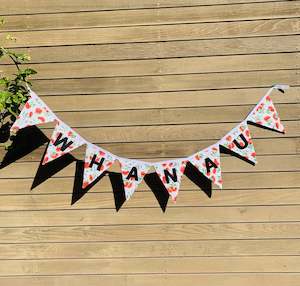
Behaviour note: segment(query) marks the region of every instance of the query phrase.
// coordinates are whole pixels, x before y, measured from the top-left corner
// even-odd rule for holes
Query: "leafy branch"
[[[24,53],[18,53],[8,48],[0,46],[0,61],[6,59],[16,67],[16,73],[9,77],[3,76],[0,77],[0,141],[2,146],[9,148],[13,141],[15,135],[9,132],[10,128],[20,113],[21,107],[27,101],[29,97],[29,93],[28,86],[31,86],[31,81],[30,83],[29,77],[37,73],[34,69],[30,68],[21,68],[22,64],[24,64],[30,61],[30,56]],[[7,35],[5,40],[16,41],[16,39],[10,35]],[[4,24],[4,20],[0,20],[0,25]]]

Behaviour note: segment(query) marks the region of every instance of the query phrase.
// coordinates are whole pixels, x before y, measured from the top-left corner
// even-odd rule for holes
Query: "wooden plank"
[[[285,83],[294,86],[300,83],[299,71],[295,70],[279,70],[275,71],[252,71],[244,72],[222,73],[197,74],[177,75],[166,75],[139,77],[124,77],[102,78],[59,79],[51,80],[34,80],[34,88],[38,94],[42,95],[57,94],[73,94],[116,93],[154,92],[171,91],[198,90],[214,89],[237,88],[262,87],[270,87],[276,82]]]
[[[0,276],[29,275],[70,275],[99,274],[104,275],[124,273],[125,274],[137,274],[190,273],[227,273],[250,272],[261,273],[274,271],[279,273],[290,272],[299,272],[299,268],[300,256],[276,256],[272,257],[230,257],[222,258],[216,257],[194,257],[168,258],[136,258],[132,259],[128,258],[102,259],[93,259],[35,260],[8,260],[0,267]]]
[[[195,256],[217,256],[221,257],[232,256],[250,256],[299,255],[300,243],[300,239],[283,239],[267,240],[224,240],[190,241],[171,241],[116,242],[100,242],[78,243],[45,243],[41,244],[37,243],[31,244],[0,244],[0,259],[57,259],[62,258],[66,259],[91,258],[142,257],[178,257],[178,259],[184,256],[194,257]]]
[[[300,68],[300,53],[282,53],[278,54],[258,55],[217,56],[215,57],[198,57],[186,58],[166,59],[144,60],[112,61],[64,63],[38,64],[27,65],[38,71],[38,74],[33,78],[38,79],[51,79],[70,78],[111,77],[134,76],[142,76],[161,75],[206,73],[221,72],[237,72],[252,71],[290,69],[296,69]],[[2,68],[3,74],[8,76],[14,73],[16,69],[14,65],[9,65]]]
[[[247,164],[243,161],[236,158],[232,156],[226,156],[221,159],[223,173],[234,172],[274,172],[300,171],[300,164],[299,155],[298,155],[257,156],[257,160],[259,163],[254,168],[251,164]],[[11,164],[1,170],[0,175],[0,179],[13,178],[30,178],[34,176],[35,172],[38,168],[40,162],[18,162],[20,163]],[[58,177],[63,177],[72,176],[74,173],[73,169],[69,168],[65,168],[56,175]],[[116,162],[110,169],[110,171],[119,172],[120,168]],[[157,161],[157,158],[153,158],[148,161]]]
[[[1,200],[0,209],[2,213],[8,211],[8,214],[1,213],[3,226],[11,225],[12,226],[17,225],[20,220],[20,213],[17,211],[26,211],[23,218],[30,217],[29,211],[39,211],[23,225],[44,225],[42,218],[38,215],[41,211],[68,210],[63,216],[68,221],[78,225],[85,224],[93,219],[86,215],[78,216],[73,215],[75,211],[82,210],[82,212],[89,210],[97,210],[90,213],[94,213],[101,209],[107,209],[106,211],[109,215],[111,220],[120,220],[128,214],[134,214],[136,208],[140,209],[154,208],[153,212],[159,215],[160,211],[158,203],[151,191],[139,191],[146,188],[143,185],[137,190],[132,199],[124,204],[119,214],[115,214],[115,205],[112,192],[107,188],[96,187],[78,201],[75,205],[71,206],[71,195],[72,189],[60,191],[65,193],[59,194],[58,188],[54,184],[52,192],[57,191],[53,194],[46,194],[37,190],[30,193],[27,189],[23,189],[23,194],[1,195]],[[176,205],[169,201],[167,212],[165,215],[166,220],[173,214],[181,215],[180,208],[189,207],[195,207],[199,213],[211,212],[205,208],[220,207],[226,207],[223,211],[221,215],[225,216],[228,207],[240,207],[241,213],[239,216],[244,215],[242,211],[247,212],[247,207],[264,206],[266,214],[269,206],[285,206],[300,205],[300,200],[299,189],[289,189],[284,187],[277,189],[263,189],[263,185],[253,189],[230,190],[226,189],[221,191],[215,190],[212,195],[212,198],[208,198],[198,187],[192,186],[193,190],[187,190],[183,183]],[[55,217],[48,218],[49,222],[57,222],[54,224],[61,224]],[[98,224],[105,224],[104,220],[100,221],[98,219]],[[277,215],[282,215],[282,220],[285,216],[281,213]],[[7,215],[9,218],[4,222]],[[62,216],[58,219],[63,220]],[[212,218],[205,218],[213,220]]]
[[[274,188],[278,189],[283,188],[295,188],[300,187],[300,172],[289,172],[277,172],[275,177],[273,172],[261,173],[223,173],[223,179],[224,181],[223,190],[250,189]],[[38,194],[58,193],[71,194],[73,189],[74,177],[57,177],[48,179],[40,185],[33,190]],[[33,181],[32,178],[21,178],[15,179],[6,179],[0,180],[1,190],[1,195],[10,194],[30,194],[30,189]],[[106,176],[93,188],[92,192],[111,192],[112,188],[109,180]],[[181,190],[199,190],[199,188],[183,176],[181,187]],[[149,190],[143,182],[139,186],[138,190]],[[69,168],[73,168],[75,174],[75,166],[72,164]],[[69,195],[68,204],[72,198]]]
[[[162,109],[134,110],[110,111],[66,112],[57,112],[56,115],[70,126],[75,127],[117,126],[148,125],[175,124],[193,124],[216,123],[235,122],[242,121],[245,116],[254,108],[253,104],[249,106],[212,107],[190,108]],[[281,120],[300,120],[300,103],[298,104],[277,104],[276,108],[280,116]]]
[[[300,205],[270,206],[223,207],[180,207],[181,203],[178,207],[169,208],[166,213],[162,213],[159,208],[139,208],[121,209],[120,214],[116,214],[114,209],[98,209],[82,210],[68,207],[63,210],[42,210],[45,205],[45,196],[39,196],[39,198],[44,200],[40,207],[38,202],[34,202],[33,211],[19,211],[11,207],[9,212],[1,210],[1,227],[56,226],[77,226],[81,225],[85,226],[114,225],[123,225],[134,224],[138,225],[147,224],[169,224],[210,223],[263,222],[295,222],[300,221]],[[51,198],[48,197],[49,204],[48,209],[51,209]],[[4,196],[4,203],[6,201]]]
[[[227,4],[255,2],[255,3],[264,2],[277,2],[273,0],[178,0],[175,2],[171,0],[159,0],[161,1],[153,0],[121,0],[117,1],[103,0],[78,0],[74,1],[68,0],[63,1],[53,0],[50,2],[46,0],[42,0],[35,2],[24,0],[19,1],[18,4],[13,7],[4,0],[0,1],[2,9],[2,15],[48,13],[76,12],[85,11],[113,10],[126,9],[124,10],[133,9],[158,8],[169,7],[201,6]]]
[[[58,95],[54,93],[46,96],[42,96],[44,101],[50,106],[53,111],[74,111],[79,110],[83,111],[102,110],[147,109],[160,108],[200,107],[210,106],[243,105],[257,104],[262,97],[267,92],[268,88],[248,88],[241,89],[237,88],[235,89],[202,90],[192,91],[154,92],[147,93],[119,94],[107,94],[67,95],[69,96]],[[272,99],[275,104],[300,102],[300,87],[292,87],[287,91],[286,96],[282,96],[282,94],[276,90],[272,92]],[[80,106],[77,105],[80,101]]]
[[[188,40],[211,39],[223,38],[250,37],[264,36],[287,35],[299,34],[300,29],[298,24],[299,20],[294,17],[289,19],[262,20],[252,21],[229,22],[191,24],[165,25],[146,26],[105,28],[81,29],[61,30],[18,32],[14,32],[14,36],[18,40],[9,42],[4,46],[11,47],[23,47],[46,46],[85,44],[100,44],[117,43],[166,41],[177,40]],[[6,33],[0,33],[1,36]]]
[[[144,159],[174,157],[176,156],[180,158],[196,152],[197,150],[206,148],[216,142],[212,140],[194,141],[156,142],[128,143],[111,143],[101,144],[102,148],[106,149],[115,154],[121,154],[126,157],[138,159]],[[295,138],[281,137],[283,138],[261,139],[255,139],[255,149],[258,155],[293,155],[300,152],[300,138]],[[46,147],[46,145],[39,148],[18,160],[17,162],[33,162],[35,161],[40,162]],[[81,159],[82,151],[76,148],[72,153],[76,158]],[[3,146],[0,150],[0,158],[3,158],[7,151]]]
[[[300,35],[286,36],[250,38],[219,39],[183,41],[160,42],[144,43],[116,44],[88,45],[63,46],[45,47],[19,48],[16,49],[17,52],[27,52],[31,57],[31,62],[34,63],[88,61],[115,60],[145,59],[158,58],[194,57],[203,56],[229,55],[244,54],[294,52],[300,50]]]
[[[63,29],[125,26],[154,25],[167,24],[190,23],[201,23],[225,21],[239,21],[265,19],[287,18],[300,17],[300,1],[283,1],[281,2],[252,3],[228,5],[188,7],[151,9],[106,11],[82,12],[68,13],[23,15],[19,16],[5,16],[6,24],[3,29],[9,31]]]
[[[300,222],[278,223],[233,223],[211,224],[165,224],[113,226],[83,226],[61,227],[33,227],[11,228],[0,228],[0,243],[5,243],[8,241],[11,243],[40,242],[77,242],[108,241],[132,241],[155,240],[179,240],[222,239],[244,239],[299,238],[300,232]]]
[[[73,275],[57,276],[41,276],[1,277],[0,281],[3,285],[14,286],[22,286],[26,283],[32,286],[67,286],[71,284],[74,286],[80,286],[88,284],[90,286],[97,286],[102,283],[108,286],[118,285],[123,286],[129,285],[136,286],[140,285],[149,286],[175,286],[184,285],[191,286],[199,283],[204,285],[217,286],[238,286],[242,284],[246,286],[255,285],[261,285],[268,283],[273,286],[280,286],[284,285],[289,286],[298,286],[300,275],[296,273],[271,273],[265,273],[263,274],[259,273],[251,274],[247,273],[231,274],[225,274],[172,274],[155,275],[151,274],[147,275],[85,275],[77,276]]]
[[[106,143],[136,142],[163,141],[163,142],[181,140],[183,138],[186,140],[219,140],[233,128],[238,124],[236,123],[228,123],[218,124],[213,123],[209,124],[172,125],[150,126],[139,126],[117,127],[101,127],[79,128],[74,129],[89,142],[99,142],[99,144]],[[251,127],[253,138],[275,138],[282,137],[283,134],[262,129],[258,127]],[[299,121],[283,121],[283,123],[286,128],[289,137],[299,137]],[[43,128],[43,130],[48,137],[50,137],[52,133],[53,127],[49,128],[50,129]]]

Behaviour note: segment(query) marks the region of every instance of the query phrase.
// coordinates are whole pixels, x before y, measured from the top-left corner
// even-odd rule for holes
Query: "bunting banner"
[[[219,188],[223,186],[221,167],[221,158],[220,153],[229,153],[252,164],[256,164],[256,154],[248,123],[256,126],[283,133],[284,129],[271,97],[272,90],[277,90],[283,93],[288,89],[288,85],[274,85],[262,98],[245,119],[236,126],[224,136],[216,143],[185,158],[176,159],[159,162],[146,162],[134,159],[123,158],[113,154],[106,150],[89,142],[83,138],[75,131],[65,123],[59,119],[47,105],[34,92],[29,89],[30,96],[12,127],[11,132],[15,132],[28,126],[39,125],[45,123],[52,122],[56,123],[54,130],[42,161],[43,166],[44,165],[70,152],[83,145],[86,145],[86,151],[84,161],[82,189],[84,189],[94,183],[103,176],[116,161],[119,163],[126,200],[130,199],[148,172],[152,169],[156,172],[161,181],[163,186],[175,203],[178,195],[182,178],[185,172],[186,166],[188,162],[194,166],[197,170]]]
[[[82,184],[83,190],[98,178],[107,170],[112,166],[116,158],[114,155],[107,151],[97,146],[90,143],[87,143],[87,145],[84,164],[83,185]]]
[[[216,185],[220,188],[222,188],[222,183],[223,183],[222,179],[221,170],[220,155],[220,151],[219,146],[215,144],[205,149],[200,151],[193,155],[188,158],[189,162],[193,165],[205,176],[209,179]]]
[[[48,147],[44,156],[42,164],[44,165],[60,157],[65,154],[69,153],[82,145],[86,143],[86,141],[66,124],[58,119],[56,125],[50,140]]]
[[[156,172],[159,176],[165,188],[168,192],[174,202],[176,202],[176,198],[177,198],[181,181],[181,178],[185,170],[186,165],[187,161],[186,159],[181,159],[183,160],[177,159],[179,160],[173,160],[157,163],[154,166]]]
[[[129,200],[143,179],[146,174],[151,167],[151,164],[142,161],[123,158],[118,157],[120,158],[116,159],[118,160],[120,167],[123,180],[126,200]]]
[[[219,141],[219,144],[232,152],[237,155],[243,158],[251,163],[256,164],[256,154],[250,133],[250,131],[248,127],[247,122],[244,121],[232,130],[223,138]]]
[[[30,95],[28,100],[25,104],[24,107],[14,123],[11,128],[11,131],[14,133],[23,128],[27,127],[41,124],[55,121],[57,118],[53,112],[50,109],[34,92],[29,89],[29,93]]]
[[[278,131],[279,132],[284,133],[284,127],[281,123],[279,116],[276,110],[270,95],[267,94],[267,95],[263,97],[261,101],[259,102],[255,108],[248,116],[246,120],[249,122],[257,124],[269,129]]]

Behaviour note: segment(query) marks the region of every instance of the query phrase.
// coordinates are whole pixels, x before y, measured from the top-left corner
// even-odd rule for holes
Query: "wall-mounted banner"
[[[54,131],[52,135],[42,163],[44,165],[49,162],[60,157],[65,154],[69,153],[82,145],[86,143],[86,141],[66,124],[60,120],[56,120],[56,125]]]
[[[220,151],[231,154],[252,164],[256,164],[256,155],[248,124],[253,124],[268,129],[284,133],[284,128],[270,96],[273,90],[278,90],[283,93],[288,89],[288,85],[274,85],[259,102],[243,121],[230,131],[220,140],[214,144],[188,157],[160,162],[147,162],[125,158],[122,158],[87,141],[83,138],[65,123],[60,120],[42,100],[34,92],[30,90],[30,97],[24,106],[19,116],[11,128],[11,132],[16,132],[25,127],[51,122],[57,122],[55,127],[43,159],[42,164],[46,164],[51,161],[64,155],[85,144],[86,144],[86,150],[84,162],[82,189],[86,188],[91,184],[102,177],[116,161],[119,162],[123,183],[126,200],[130,199],[150,169],[155,170],[161,181],[164,187],[174,202],[176,201],[179,191],[181,180],[186,168],[188,162],[194,166],[199,172],[220,188],[222,188],[221,162]]]
[[[140,184],[150,168],[151,168],[151,164],[142,161],[129,159],[125,158],[121,158],[119,157],[118,159],[120,167],[124,185],[125,194],[126,200],[129,200],[137,188],[139,184]]]
[[[176,160],[172,160],[156,163],[155,163],[154,167],[161,180],[172,199],[175,203],[179,191],[181,180],[181,178],[185,170],[185,168],[187,163],[187,159],[178,159]]]
[[[97,146],[90,143],[87,143],[84,166],[83,183],[82,187],[85,188],[93,182],[98,178],[107,170],[112,166],[116,158],[114,155],[107,151]]]
[[[219,141],[219,144],[235,154],[250,162],[251,163],[256,164],[256,155],[253,143],[250,135],[250,131],[249,129],[246,121],[244,121],[232,130],[224,137]]]
[[[193,165],[205,176],[209,179],[215,184],[219,187],[222,188],[222,182],[223,184],[221,172],[220,155],[219,145],[215,144],[205,149],[200,151],[193,155],[188,158],[189,162]]]
[[[16,132],[20,129],[31,126],[45,123],[52,122],[58,118],[55,115],[50,109],[34,92],[30,90],[30,96],[23,109],[11,128],[11,131]]]

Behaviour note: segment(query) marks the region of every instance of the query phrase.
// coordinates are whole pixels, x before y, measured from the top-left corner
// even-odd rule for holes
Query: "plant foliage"
[[[29,77],[37,73],[34,69],[26,67],[27,68],[22,68],[22,65],[30,61],[30,57],[27,54],[23,53],[16,52],[8,48],[0,46],[0,61],[7,60],[10,64],[14,64],[16,71],[13,75],[7,76],[3,76],[2,71],[0,78],[0,142],[8,149],[11,145],[15,134],[10,134],[9,130],[15,120],[20,113],[21,108],[26,101],[28,100],[29,94],[28,86],[32,86]],[[11,41],[17,41],[14,37],[10,35],[6,35],[6,40]],[[4,20],[0,20],[0,25],[4,24]]]

